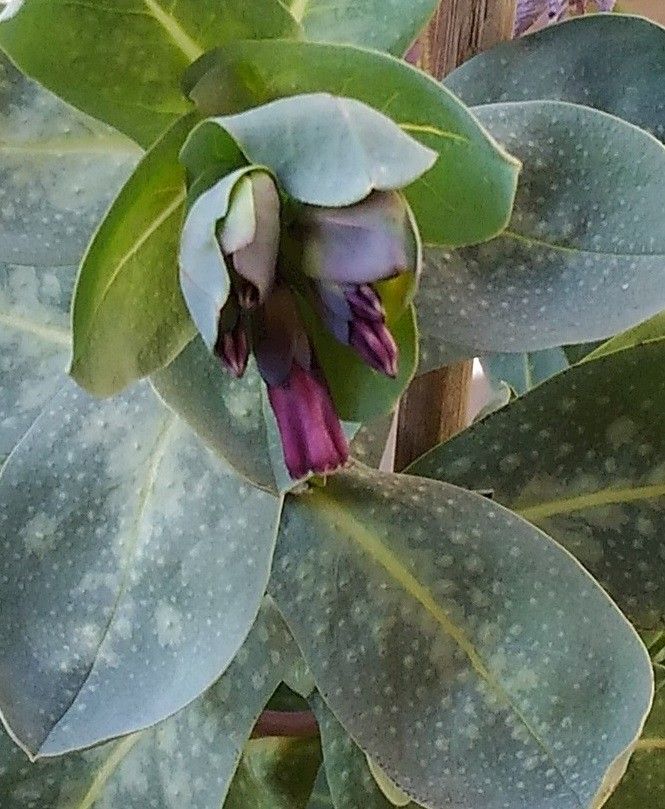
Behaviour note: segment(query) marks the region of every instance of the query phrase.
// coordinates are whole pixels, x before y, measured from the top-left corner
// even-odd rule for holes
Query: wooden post
[[[399,471],[425,452],[465,427],[472,374],[472,361],[453,364],[415,378],[402,398],[398,411],[394,469]],[[516,0],[441,0],[438,9],[416,47],[419,66],[439,80],[473,55],[511,37],[515,16]]]

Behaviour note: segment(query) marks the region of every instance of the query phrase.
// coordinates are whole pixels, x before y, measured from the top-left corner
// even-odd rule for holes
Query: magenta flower
[[[562,20],[570,13],[583,14],[588,10],[589,0],[518,0],[515,27],[514,31],[516,36],[535,30],[544,26]],[[595,5],[598,10],[604,12],[609,12],[613,10],[616,0],[595,0]]]

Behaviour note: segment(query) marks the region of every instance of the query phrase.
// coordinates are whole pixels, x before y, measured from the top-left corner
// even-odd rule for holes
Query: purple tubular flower
[[[276,287],[258,312],[254,348],[260,373],[268,388],[268,397],[278,425],[286,465],[290,475],[296,480],[310,473],[325,474],[335,471],[348,460],[349,448],[326,383],[318,367],[291,293],[284,287]]]
[[[357,319],[351,322],[349,329],[349,344],[355,349],[365,362],[376,370],[392,378],[396,378],[398,371],[398,348],[390,332],[382,321]]]
[[[536,30],[548,24],[562,20],[571,10],[578,14],[584,14],[588,9],[588,0],[518,0],[517,11],[514,32],[516,36]],[[595,0],[595,5],[600,12],[612,12],[617,0]]]

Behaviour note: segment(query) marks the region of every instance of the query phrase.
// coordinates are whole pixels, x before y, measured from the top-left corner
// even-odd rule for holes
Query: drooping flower
[[[408,205],[398,192],[374,192],[360,203],[344,208],[327,208],[303,207],[298,224],[298,234],[302,244],[302,268],[304,273],[313,279],[319,312],[331,333],[341,342],[354,348],[371,368],[394,378],[398,370],[398,348],[386,324],[386,315],[378,294],[371,284],[407,272],[418,273],[418,244]]]
[[[562,20],[569,14],[583,14],[587,12],[589,4],[588,0],[518,0],[514,32],[516,36],[536,30],[548,24]],[[613,10],[617,0],[595,0],[595,5],[598,10],[604,12],[609,12]]]

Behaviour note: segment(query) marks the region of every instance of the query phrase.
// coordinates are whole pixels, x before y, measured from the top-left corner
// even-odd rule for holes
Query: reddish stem
[[[312,738],[317,736],[319,732],[318,723],[312,711],[305,711],[289,712],[270,710],[265,710],[259,718],[252,733],[252,738],[277,737]]]

